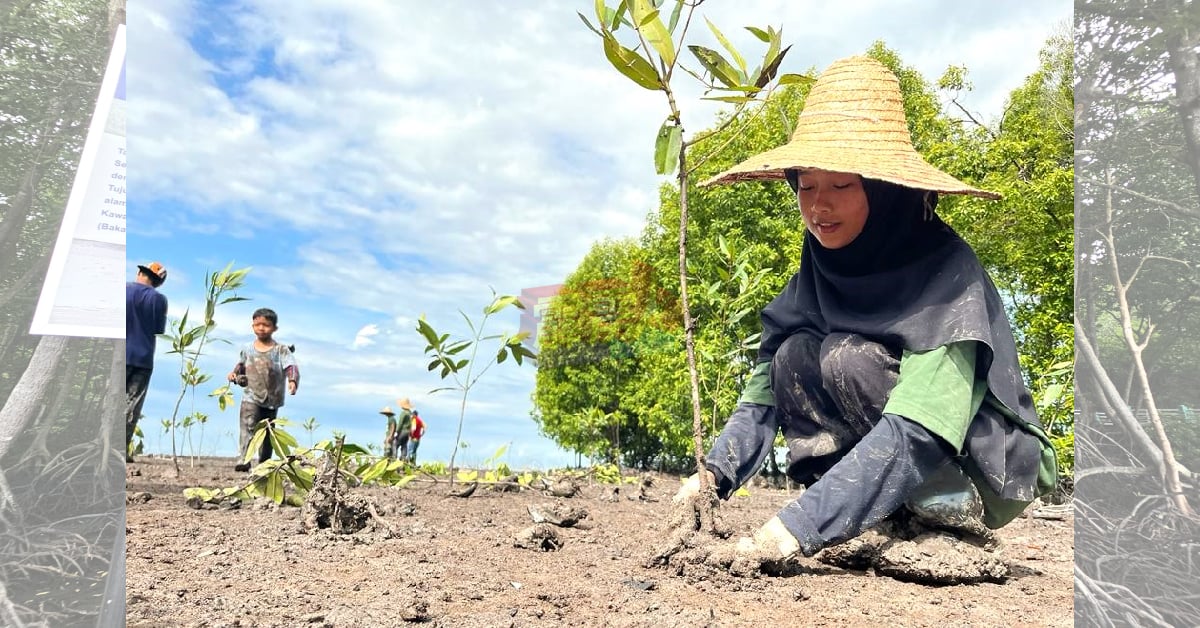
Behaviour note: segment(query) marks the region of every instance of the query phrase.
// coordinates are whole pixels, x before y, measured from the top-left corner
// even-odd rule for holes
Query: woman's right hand
[[[684,503],[690,500],[700,492],[700,478],[698,472],[687,478],[679,490],[672,499],[673,503],[679,504]],[[714,474],[710,471],[704,470],[708,477],[709,486],[715,487],[716,480]]]

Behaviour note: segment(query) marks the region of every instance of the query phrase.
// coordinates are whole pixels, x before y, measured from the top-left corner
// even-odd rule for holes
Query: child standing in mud
[[[288,394],[295,395],[298,387],[299,370],[290,347],[276,342],[273,335],[277,330],[278,316],[272,309],[261,308],[252,313],[252,330],[256,338],[241,349],[237,363],[227,377],[228,381],[237,383],[244,388],[239,416],[240,428],[239,448],[240,458],[234,469],[242,472],[249,471],[253,466],[269,459],[272,454],[270,439],[265,437],[253,461],[246,461],[248,447],[255,431],[263,421],[272,424],[285,400],[285,385]]]
[[[763,330],[757,365],[735,409],[707,456],[705,472],[722,500],[753,477],[770,451],[777,431],[782,431],[788,449],[786,474],[808,488],[735,549],[739,553],[779,559],[799,552],[806,556],[856,537],[888,518],[900,517],[968,539],[991,541],[991,530],[1010,522],[1036,497],[1054,488],[1057,471],[1053,448],[1038,420],[1020,371],[1013,335],[998,293],[972,249],[935,213],[939,193],[997,199],[999,195],[970,186],[929,164],[913,149],[897,77],[881,63],[866,57],[851,57],[834,62],[813,85],[789,143],[745,160],[704,185],[753,180],[788,181],[806,230],[799,268],[784,290],[761,312]],[[701,482],[694,474],[674,497],[677,504],[695,499]]]

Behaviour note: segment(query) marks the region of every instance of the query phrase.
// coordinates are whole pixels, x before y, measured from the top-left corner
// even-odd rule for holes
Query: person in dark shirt
[[[126,385],[127,401],[126,424],[126,461],[133,462],[130,445],[138,423],[152,373],[156,341],[156,335],[165,332],[168,303],[167,298],[157,290],[167,279],[167,269],[159,262],[155,261],[147,265],[139,265],[135,281],[126,283],[126,312],[127,320],[126,343]]]

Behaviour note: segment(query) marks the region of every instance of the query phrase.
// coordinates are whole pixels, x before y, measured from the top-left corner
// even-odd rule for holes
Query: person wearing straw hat
[[[127,282],[126,307],[127,322],[126,345],[126,385],[127,401],[126,424],[126,462],[134,462],[130,447],[138,423],[152,374],[157,335],[165,332],[168,304],[167,297],[157,290],[167,279],[167,269],[159,262],[155,261],[147,265],[139,265],[134,282]]]
[[[807,556],[857,536],[889,518],[941,529],[986,547],[995,541],[990,531],[1010,521],[1036,497],[1053,489],[1057,475],[1054,451],[1036,415],[1018,363],[1014,337],[999,294],[973,251],[935,212],[939,193],[998,199],[1000,195],[971,186],[927,163],[912,146],[898,79],[885,65],[863,55],[831,63],[813,85],[789,143],[749,158],[701,184],[709,185],[751,181],[786,181],[795,192],[805,232],[799,270],[761,314],[762,334],[757,364],[727,422],[706,457],[705,471],[723,500],[755,475],[781,430],[787,445],[787,474],[807,489],[752,535],[737,542],[737,552],[777,558],[800,552]],[[674,497],[677,503],[696,498],[700,476],[692,475]]]
[[[388,449],[390,457],[408,461],[408,444],[412,428],[413,406],[408,397],[396,400],[401,412],[393,419],[389,416],[389,426]]]
[[[385,416],[387,421],[385,436],[383,443],[383,447],[386,457],[391,458],[396,458],[395,444],[396,422],[395,413],[390,406],[384,406],[379,413]]]

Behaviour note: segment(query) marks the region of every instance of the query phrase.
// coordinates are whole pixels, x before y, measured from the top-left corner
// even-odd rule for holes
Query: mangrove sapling
[[[214,316],[218,306],[249,299],[237,296],[235,292],[244,285],[245,278],[251,268],[232,270],[232,262],[222,270],[210,273],[205,279],[206,295],[203,323],[188,327],[189,308],[182,317],[169,326],[168,332],[159,336],[172,344],[167,354],[179,354],[181,387],[170,418],[172,451],[172,460],[177,476],[180,472],[175,434],[177,428],[182,426],[179,420],[180,407],[185,397],[191,394],[193,414],[195,414],[195,389],[212,378],[209,374],[201,372],[197,364],[208,341],[213,340],[229,342],[209,336],[216,326]]]
[[[494,290],[492,300],[483,310],[483,316],[477,326],[463,311],[458,310],[473,335],[467,339],[452,339],[449,334],[439,334],[426,320],[424,314],[419,318],[417,330],[427,342],[424,353],[433,357],[428,366],[429,371],[440,370],[441,379],[451,378],[455,385],[433,389],[431,394],[446,390],[461,390],[460,415],[458,419],[457,431],[448,468],[451,488],[455,481],[455,459],[462,436],[468,395],[471,389],[492,366],[504,362],[510,355],[519,367],[526,358],[536,360],[536,355],[521,343],[530,332],[506,333],[484,336],[484,328],[491,317],[509,307],[524,309],[524,305],[516,296],[496,294]],[[476,357],[483,342],[498,341],[498,349],[480,368]],[[470,357],[461,359],[457,356],[470,348]]]
[[[689,150],[738,120],[746,106],[766,94],[788,49],[781,47],[782,31],[769,27],[765,30],[753,27],[745,27],[768,47],[760,65],[750,72],[744,58],[717,27],[706,19],[709,29],[729,54],[731,61],[718,51],[697,45],[687,47],[703,70],[692,70],[683,65],[677,51],[682,47],[696,10],[705,0],[674,0],[670,18],[665,23],[658,9],[666,3],[662,0],[623,0],[616,8],[608,7],[604,0],[596,0],[596,26],[579,13],[586,26],[603,40],[603,53],[615,69],[641,87],[664,93],[669,110],[655,140],[654,161],[656,172],[661,175],[675,174],[680,196],[679,252],[680,304],[685,337],[686,360],[689,370],[693,416],[693,444],[698,472],[704,470],[704,425],[701,407],[699,376],[696,361],[695,332],[696,322],[691,315],[688,290],[687,252],[688,199],[691,173],[717,151],[689,162]],[[672,81],[677,68],[698,79],[708,93],[718,92],[723,94],[704,98],[734,104],[735,111],[716,129],[685,139],[681,115]],[[711,507],[715,502],[715,491],[704,472],[700,472],[700,498],[695,502],[700,528],[712,533],[717,531]],[[633,48],[625,47],[616,36],[622,24],[632,31]],[[782,75],[777,85],[809,80],[799,75]],[[673,40],[678,29],[677,43]]]

